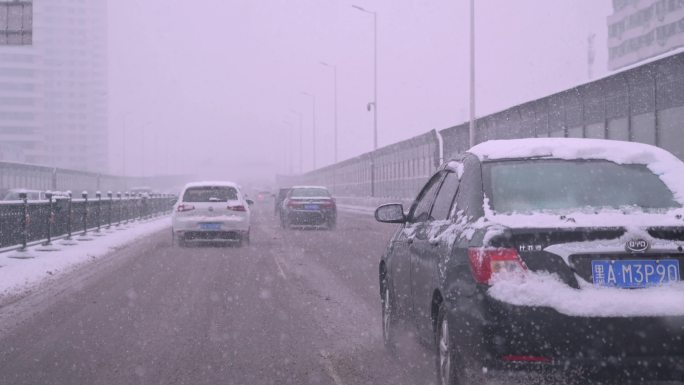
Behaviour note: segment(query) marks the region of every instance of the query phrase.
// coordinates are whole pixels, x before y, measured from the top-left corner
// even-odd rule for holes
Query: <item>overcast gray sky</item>
[[[373,17],[351,7],[353,3],[378,12],[378,87],[379,141],[380,147],[427,131],[457,125],[468,118],[468,0],[361,0],[355,1],[309,0],[110,0],[109,5],[110,148],[111,172],[122,173],[125,153],[127,174],[146,174],[170,172],[194,173],[201,177],[240,178],[247,173],[270,177],[275,172],[288,172],[287,146],[294,146],[294,171],[299,171],[298,120],[291,108],[304,114],[304,172],[312,168],[312,100],[299,93],[304,90],[317,96],[318,167],[333,162],[333,72],[318,63],[324,61],[338,65],[339,159],[352,157],[372,149],[373,114],[365,110],[373,94]],[[587,36],[595,32],[596,59],[594,77],[607,75],[606,18],[611,12],[611,0],[476,0],[477,114],[484,115],[588,81],[587,56]]]

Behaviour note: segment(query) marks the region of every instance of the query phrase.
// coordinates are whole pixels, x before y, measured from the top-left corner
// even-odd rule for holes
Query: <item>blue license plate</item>
[[[305,206],[304,204],[304,209],[307,210],[319,210],[320,206],[316,204],[306,204]]]
[[[220,230],[221,228],[221,224],[219,223],[200,223],[200,229],[203,230]]]
[[[638,288],[657,286],[680,280],[680,273],[679,260],[596,260],[592,261],[592,274],[594,285],[601,287]]]

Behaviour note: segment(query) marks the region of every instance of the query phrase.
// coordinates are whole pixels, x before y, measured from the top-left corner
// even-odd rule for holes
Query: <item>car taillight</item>
[[[554,361],[550,358],[541,356],[519,355],[507,355],[502,357],[503,360],[509,362],[531,362],[546,363],[550,363]]]
[[[181,204],[179,206],[178,204],[177,211],[179,212],[183,212],[193,210],[196,208],[193,205]]]
[[[299,207],[299,203],[295,201],[291,200],[290,199],[287,203],[287,206],[291,208]]]
[[[333,201],[325,201],[321,203],[321,206],[326,208],[330,208],[335,207],[335,202]]]
[[[468,251],[469,260],[473,276],[478,283],[489,283],[493,275],[497,273],[509,272],[512,273],[518,272],[522,273],[528,269],[524,264],[518,253],[515,249],[503,248],[469,248]]]
[[[230,206],[227,206],[227,209],[232,211],[245,212],[246,212],[246,209],[244,205],[234,205]]]

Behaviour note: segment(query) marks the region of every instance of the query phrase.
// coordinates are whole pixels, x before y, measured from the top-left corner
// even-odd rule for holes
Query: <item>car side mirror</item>
[[[251,206],[252,205],[254,204],[254,201],[250,199],[246,199],[247,204]]]
[[[386,204],[379,207],[375,210],[375,218],[378,222],[389,223],[404,223],[406,219],[402,205],[397,203],[393,203],[391,204]]]

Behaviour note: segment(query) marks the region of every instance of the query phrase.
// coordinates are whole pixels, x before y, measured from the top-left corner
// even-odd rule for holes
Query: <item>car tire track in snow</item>
[[[322,358],[321,361],[325,368],[327,373],[332,379],[336,385],[345,385],[335,370],[333,365],[328,355],[325,351],[322,351],[321,354]]]
[[[287,280],[287,277],[283,270],[283,269],[281,266],[282,262],[279,262],[279,258],[276,256],[274,256],[274,261],[278,269],[278,271],[281,277],[285,280]]]

